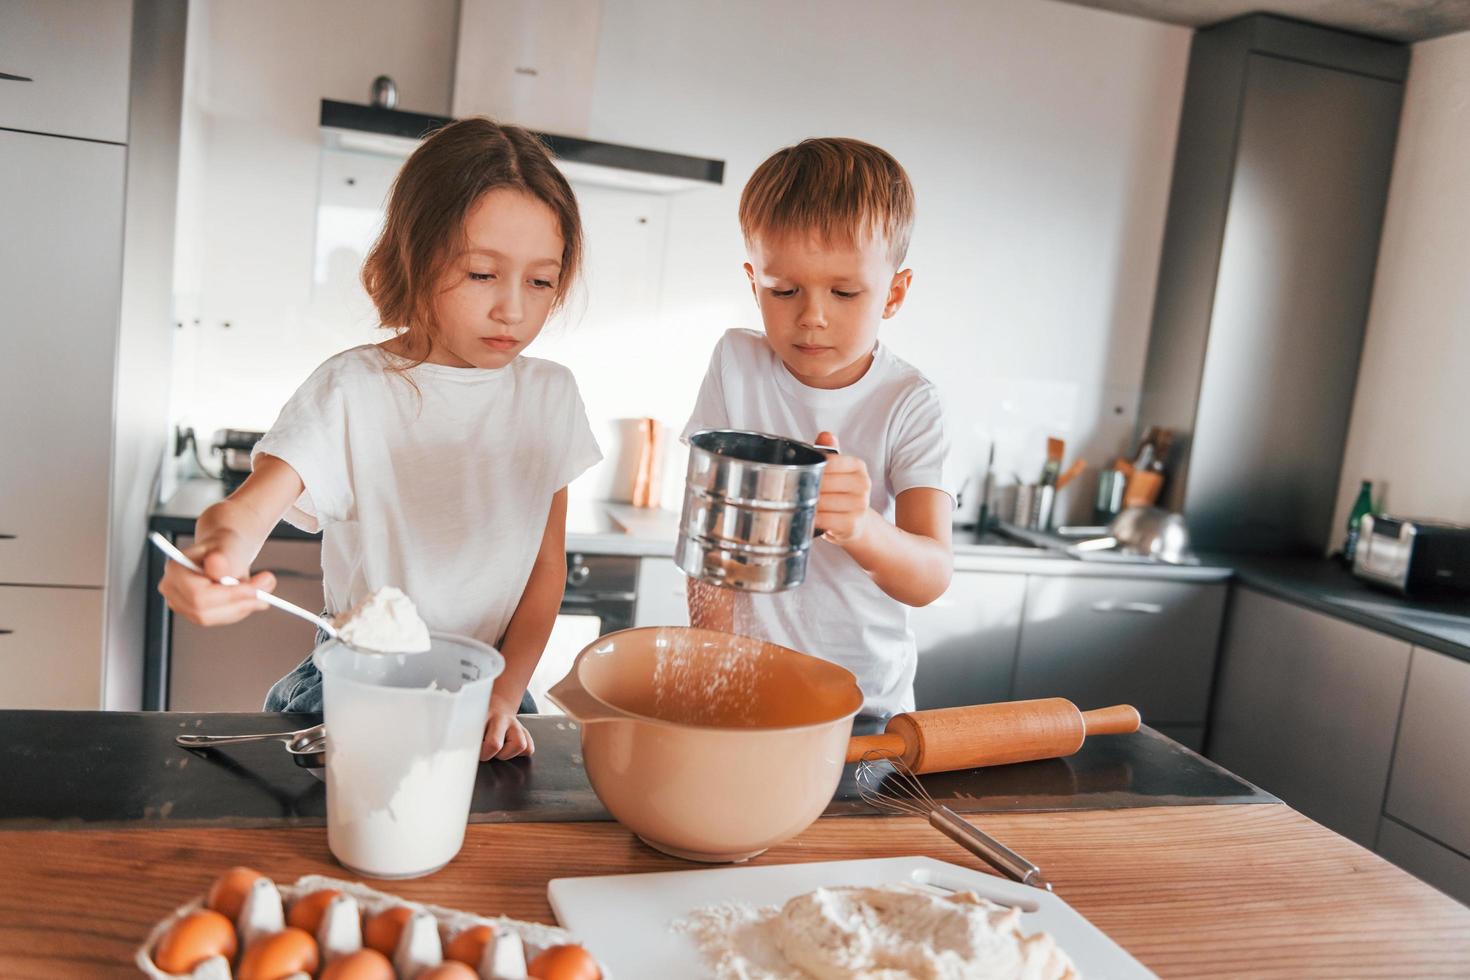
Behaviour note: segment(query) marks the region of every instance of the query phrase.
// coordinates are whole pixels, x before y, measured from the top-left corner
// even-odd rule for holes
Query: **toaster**
[[[221,459],[220,478],[225,485],[225,493],[233,493],[252,472],[251,455],[254,445],[264,436],[263,432],[245,430],[224,429],[215,431],[211,448]]]
[[[1353,573],[1367,582],[1405,594],[1440,593],[1470,593],[1470,526],[1376,514],[1362,517],[1353,562]]]

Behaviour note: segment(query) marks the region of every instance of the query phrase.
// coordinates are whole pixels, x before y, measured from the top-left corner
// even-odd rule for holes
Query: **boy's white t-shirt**
[[[558,363],[522,356],[500,369],[459,368],[425,363],[400,373],[389,366],[410,363],[371,344],[344,351],[323,363],[293,395],[251,456],[266,453],[284,460],[300,475],[306,489],[284,518],[294,526],[323,535],[322,559],[326,608],[333,616],[348,610],[377,588],[394,585],[408,594],[431,629],[470,636],[497,647],[521,597],[543,536],[553,495],[601,458],[572,373]]]
[[[824,430],[836,435],[841,452],[863,458],[872,482],[871,507],[892,523],[897,495],[911,488],[934,487],[952,495],[946,470],[948,447],[938,389],[916,369],[879,345],[869,370],[857,382],[840,389],[816,389],[803,384],[791,374],[760,332],[737,328],[726,333],[716,347],[683,438],[708,427],[746,429],[812,442]],[[861,566],[840,547],[819,537],[813,543],[804,584],[776,594],[736,594],[735,630],[840,664],[854,673],[865,696],[863,715],[882,716],[914,709],[913,682],[917,659],[915,639],[908,625],[908,607],[884,593]]]

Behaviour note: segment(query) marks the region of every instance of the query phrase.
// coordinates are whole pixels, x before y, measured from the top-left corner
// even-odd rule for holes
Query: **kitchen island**
[[[1470,972],[1470,911],[1361,848],[1152,732],[1096,739],[1070,759],[931,777],[931,789],[983,814],[975,822],[1044,868],[1059,895],[1160,976],[1463,976]],[[174,731],[282,730],[310,716],[2,712],[0,716],[0,783],[5,786],[0,846],[0,977],[129,976],[132,952],[156,920],[205,889],[214,876],[231,865],[247,864],[285,883],[309,872],[347,877],[329,855],[320,819],[320,785],[271,745],[240,746],[229,753],[165,752]],[[651,850],[603,814],[588,813],[569,721],[532,718],[540,750],[534,760],[484,765],[464,849],[446,869],[424,879],[378,885],[409,899],[550,923],[545,883],[555,877],[690,869],[694,866]],[[920,854],[984,871],[980,862],[917,819],[865,815],[839,792],[832,811],[801,835],[753,860],[756,865]],[[233,783],[246,787],[243,799],[269,800],[275,813],[202,815],[184,789],[200,780],[217,796]]]

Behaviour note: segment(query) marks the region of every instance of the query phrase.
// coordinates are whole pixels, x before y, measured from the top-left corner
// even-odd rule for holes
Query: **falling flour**
[[[881,888],[856,887],[824,888],[791,899],[784,906],[760,908],[732,903],[700,909],[673,924],[673,929],[693,938],[718,980],[908,980],[1077,980],[1079,972],[1046,932],[1024,935],[1020,928],[1020,912],[969,893],[940,896],[923,889],[900,885]]]
[[[684,724],[737,727],[754,723],[761,709],[756,697],[761,677],[767,668],[766,644],[737,628],[732,632],[722,632],[712,638],[710,634],[671,629],[660,639],[654,667],[653,686],[657,717]],[[738,605],[745,596],[723,589],[708,588],[691,591],[691,621],[702,622],[705,612],[732,602]]]

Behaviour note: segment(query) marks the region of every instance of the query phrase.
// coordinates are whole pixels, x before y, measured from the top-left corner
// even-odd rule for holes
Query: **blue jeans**
[[[265,712],[321,713],[323,709],[322,677],[309,654],[302,662],[273,684],[266,696],[263,708]],[[530,693],[525,692],[519,710],[520,714],[538,714],[537,705]],[[316,638],[318,646],[326,642],[327,638],[319,629]]]

